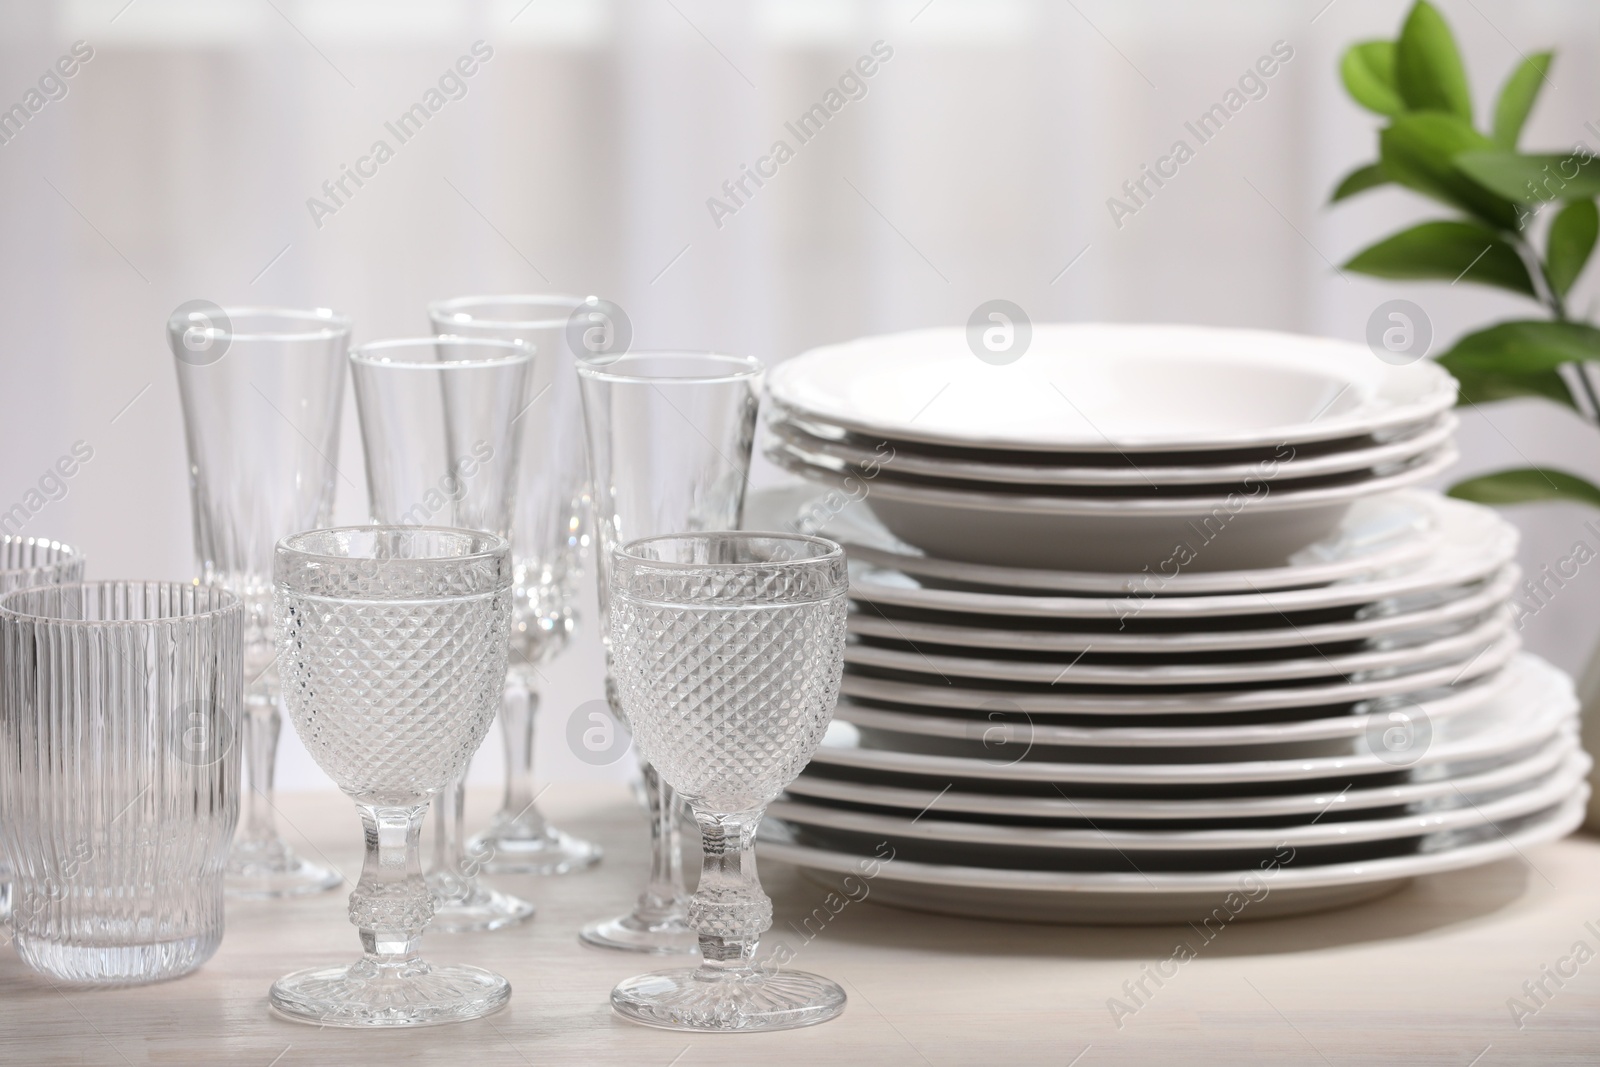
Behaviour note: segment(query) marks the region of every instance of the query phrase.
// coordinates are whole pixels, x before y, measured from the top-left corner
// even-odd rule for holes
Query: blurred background
[[[193,564],[183,431],[164,320],[184,300],[333,307],[355,317],[355,342],[427,332],[426,301],[481,291],[595,293],[616,300],[632,318],[635,348],[713,348],[779,362],[812,346],[869,333],[963,323],[980,302],[1004,297],[1037,321],[1154,321],[1273,328],[1360,340],[1377,305],[1402,296],[1428,312],[1440,352],[1460,333],[1534,310],[1510,296],[1461,284],[1379,283],[1334,266],[1404,224],[1447,213],[1390,186],[1328,209],[1337,179],[1375,156],[1377,120],[1345,97],[1336,62],[1352,40],[1394,36],[1408,6],[1403,0],[565,0],[84,0],[28,2],[0,6],[0,110],[20,102],[62,54],[81,57],[74,75],[0,146],[0,512],[25,499],[59,457],[86,446],[93,455],[19,531],[69,540],[87,550],[91,577],[190,578]],[[1558,59],[1522,142],[1529,152],[1600,144],[1600,10],[1588,0],[1440,0],[1472,75],[1479,125],[1501,82],[1523,55],[1554,46]],[[1565,408],[1520,400],[1464,415],[1456,479],[1505,466],[1552,465],[1600,479],[1600,439]],[[590,589],[577,643],[547,671],[538,768],[544,780],[626,775],[633,760],[596,769],[571,756],[562,737],[568,714],[603,688]],[[1577,671],[1600,633],[1600,568],[1585,569],[1523,630],[1531,648]],[[1517,509],[1528,571],[1567,557],[1591,514],[1567,504]],[[1265,55],[1279,59],[1274,76],[1202,145],[1187,129]],[[336,519],[364,522],[367,502],[356,422],[347,392]],[[1196,153],[1130,214],[1107,205],[1182,137]],[[327,783],[286,729],[279,788]],[[781,139],[793,150],[769,178],[726,192]],[[842,98],[836,114],[803,142],[784,123]],[[419,102],[440,104],[404,142],[386,127]],[[497,730],[473,765],[477,781],[499,781]],[[1572,306],[1590,311],[1598,290],[1594,276],[1579,280]],[[839,84],[863,55],[877,60],[872,77]],[[473,76],[440,82],[464,55],[477,63]],[[393,157],[361,164],[381,138]],[[779,479],[758,460],[756,487]]]

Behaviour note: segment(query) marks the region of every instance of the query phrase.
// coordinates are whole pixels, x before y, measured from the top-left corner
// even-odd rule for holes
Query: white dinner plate
[[[1053,685],[1064,682],[1081,685],[1196,686],[1219,684],[1266,684],[1279,681],[1337,676],[1356,682],[1376,672],[1404,673],[1464,661],[1487,649],[1508,632],[1512,618],[1510,608],[1500,608],[1474,628],[1420,643],[1390,643],[1389,647],[1332,655],[1312,654],[1299,658],[1201,664],[1112,665],[1083,662],[1083,653],[1074,658],[1029,661],[952,655],[913,647],[910,651],[852,641],[846,646],[846,664],[919,675]]]
[[[1385,895],[1414,877],[1477,866],[1524,854],[1526,849],[1567,835],[1583,821],[1588,790],[1581,784],[1568,800],[1540,815],[1494,826],[1477,840],[1431,852],[1343,863],[1296,866],[1292,857],[1269,870],[1252,869],[1226,872],[1069,872],[968,867],[926,863],[801,846],[776,821],[763,827],[758,852],[761,862],[776,860],[797,865],[827,884],[842,885],[854,897],[866,883],[871,900],[921,910],[986,919],[1074,923],[1154,923],[1203,922],[1248,893],[1249,904],[1228,914],[1246,920],[1272,918],[1335,907]]]
[[[1308,707],[1346,705],[1360,701],[1410,693],[1471,680],[1504,666],[1519,650],[1520,638],[1512,631],[1463,665],[1455,664],[1404,674],[1356,681],[1318,682],[1313,684],[1149,693],[1085,693],[1060,685],[1027,689],[980,685],[968,680],[966,685],[936,684],[874,676],[846,670],[840,691],[849,697],[901,705],[917,705],[985,711],[998,709],[1029,714],[1128,715],[1203,714],[1230,714]]]
[[[1485,582],[1387,602],[1361,609],[1353,619],[1284,625],[1281,616],[1260,617],[1260,625],[1249,629],[1219,626],[1216,620],[1199,619],[1191,631],[1096,630],[1091,623],[1081,630],[984,626],[887,616],[869,604],[853,605],[847,622],[851,633],[929,646],[943,646],[977,654],[977,650],[994,649],[1039,653],[1101,652],[1170,654],[1271,649],[1319,648],[1357,641],[1372,641],[1397,635],[1475,625],[1487,614],[1503,606],[1521,574],[1517,567],[1508,565]]]
[[[1447,778],[1434,777],[1362,788],[1346,787],[1305,793],[1160,799],[1069,795],[1052,791],[1040,796],[976,791],[965,782],[926,787],[903,784],[906,779],[888,775],[884,780],[860,781],[803,773],[785,790],[789,795],[921,813],[931,811],[1011,818],[1193,823],[1307,817],[1319,820],[1329,814],[1385,808],[1436,810],[1459,806],[1470,799],[1510,790],[1549,775],[1579,748],[1576,732],[1567,729],[1533,753],[1483,770]]]
[[[903,482],[887,471],[872,481],[864,499],[871,510],[897,537],[941,558],[1015,567],[1126,571],[1160,567],[1188,546],[1181,561],[1186,569],[1200,571],[1249,569],[1283,565],[1291,555],[1331,535],[1355,500],[1421,484],[1446,471],[1457,459],[1453,445],[1445,445],[1415,460],[1398,472],[1316,488],[1287,488],[1257,482],[1250,492],[1199,496],[1163,495],[1112,498],[971,491]],[[860,484],[860,479],[797,461],[780,449],[767,455],[794,473],[846,491]]]
[[[1191,451],[1265,446],[1368,435],[1422,423],[1450,409],[1456,397],[1456,381],[1430,360],[1397,367],[1376,359],[1365,345],[1283,333],[1167,325],[1032,325],[1030,346],[1017,361],[998,367],[977,358],[962,328],[927,329],[818,348],[779,365],[766,378],[770,398],[797,413],[861,433],[957,447],[1047,451]]]
[[[1009,782],[1065,782],[1134,785],[1182,785],[1304,780],[1383,773],[1399,769],[1394,752],[1372,752],[1370,739],[1354,754],[1302,758],[1180,763],[1055,762],[1040,758],[990,758],[928,754],[866,745],[857,727],[835,720],[813,757],[815,763],[921,775]],[[1405,754],[1405,769],[1500,756],[1542,743],[1570,719],[1577,706],[1569,677],[1530,655],[1537,665],[1527,686],[1490,700],[1472,711],[1430,726],[1428,735],[1415,734],[1420,752]],[[1354,703],[1366,697],[1353,694],[1343,699]],[[1398,692],[1419,690],[1402,683]],[[1445,677],[1432,685],[1449,684]],[[981,750],[981,735],[973,743]]]
[[[1337,528],[1324,539],[1295,553],[1285,566],[1233,571],[1187,572],[1176,565],[1132,573],[1114,573],[1006,567],[937,559],[891,534],[862,502],[842,497],[834,501],[810,484],[803,482],[752,493],[747,500],[744,526],[750,530],[785,529],[816,533],[841,543],[853,559],[937,580],[992,588],[1086,594],[1192,595],[1312,586],[1417,561],[1432,552],[1439,542],[1441,496],[1420,490],[1404,490],[1354,502]]]
[[[889,470],[904,475],[971,483],[978,489],[992,483],[1033,486],[1128,486],[1135,487],[1238,484],[1269,471],[1271,480],[1277,483],[1356,472],[1381,470],[1410,460],[1450,440],[1459,420],[1449,412],[1421,428],[1393,441],[1283,459],[1264,467],[1262,460],[1203,463],[1198,458],[1190,465],[1156,464],[1130,458],[1114,464],[1073,464],[1071,454],[1042,453],[1038,462],[993,462],[978,453],[936,454],[909,451],[909,445],[854,436],[836,441],[808,432],[805,424],[773,416],[767,421],[770,432],[804,456],[834,461],[840,469],[860,474]],[[1092,456],[1104,460],[1103,452]]]
[[[1512,559],[1519,539],[1516,528],[1490,508],[1457,500],[1440,499],[1440,542],[1436,551],[1419,565],[1396,567],[1311,588],[1233,594],[1117,597],[1030,595],[1012,592],[977,592],[936,587],[911,574],[868,564],[851,564],[851,597],[857,600],[941,612],[1028,618],[1154,619],[1284,614],[1379,602],[1386,599],[1471,583],[1487,577]]]
[[[780,798],[769,806],[768,815],[794,825],[902,840],[919,840],[949,845],[953,862],[959,862],[960,845],[976,845],[999,849],[1113,851],[1132,854],[1270,849],[1280,844],[1310,848],[1383,841],[1468,829],[1545,810],[1569,797],[1585,779],[1592,762],[1585,752],[1573,752],[1550,774],[1505,795],[1460,807],[1379,818],[1315,822],[1301,825],[1256,828],[1152,829],[1113,829],[1023,825],[941,819],[937,814],[909,817],[859,811]],[[1141,855],[1139,865],[1145,869],[1160,869],[1159,858],[1151,865]]]
[[[1376,445],[1302,456],[1285,448],[1285,458],[1215,464],[1148,464],[1131,459],[1116,466],[1071,466],[1070,454],[1056,462],[994,462],[979,458],[981,453],[940,454],[914,453],[906,443],[874,442],[856,436],[842,442],[819,437],[778,416],[768,419],[768,450],[785,451],[798,461],[846,474],[877,477],[878,472],[969,484],[955,487],[1003,491],[1022,485],[1037,488],[1127,488],[1144,491],[1192,491],[1187,486],[1241,485],[1251,479],[1288,487],[1302,480],[1394,470],[1448,442],[1456,429],[1456,416],[1447,412],[1412,434]]]
[[[1395,700],[1378,699],[1364,712],[1340,711],[1329,716],[1282,721],[1216,724],[1200,721],[1192,725],[1131,726],[1065,725],[1050,721],[1034,721],[1019,714],[1010,716],[993,708],[975,713],[956,709],[869,706],[846,698],[836,706],[835,719],[864,729],[968,740],[988,738],[992,744],[1020,744],[1120,748],[1235,748],[1352,740],[1363,737],[1368,729],[1381,729]],[[1514,689],[1527,690],[1538,670],[1531,657],[1518,656],[1501,670],[1465,683],[1428,692],[1417,691],[1403,697],[1405,711],[1437,724],[1480,707]]]

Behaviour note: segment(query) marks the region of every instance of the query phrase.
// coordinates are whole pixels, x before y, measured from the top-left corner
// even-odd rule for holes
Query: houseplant
[[[1339,69],[1346,89],[1357,104],[1381,117],[1377,158],[1345,175],[1331,195],[1333,204],[1386,184],[1407,188],[1446,208],[1445,216],[1429,219],[1375,243],[1352,257],[1343,269],[1382,278],[1470,283],[1497,287],[1528,299],[1538,308],[1536,317],[1500,322],[1462,336],[1438,361],[1459,380],[1461,404],[1484,404],[1515,397],[1536,397],[1572,408],[1592,422],[1600,422],[1600,375],[1591,376],[1586,365],[1600,359],[1600,329],[1574,316],[1567,300],[1600,235],[1600,160],[1581,142],[1562,152],[1525,152],[1518,148],[1523,127],[1548,79],[1554,56],[1548,51],[1525,57],[1504,81],[1482,131],[1475,125],[1473,103],[1461,57],[1446,20],[1428,0],[1416,0],[1395,39],[1360,41],[1344,52]],[[1600,487],[1570,472],[1538,466],[1505,470],[1461,482],[1449,490],[1453,496],[1491,505],[1567,499],[1600,508]],[[1579,684],[1586,745],[1592,753],[1600,749],[1600,654],[1595,655]],[[1600,800],[1592,795],[1589,825],[1600,829]]]

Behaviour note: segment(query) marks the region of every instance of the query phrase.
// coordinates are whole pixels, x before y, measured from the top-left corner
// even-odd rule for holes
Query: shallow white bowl
[[[931,329],[864,339],[812,350],[775,368],[767,379],[771,399],[801,415],[862,433],[950,446],[1020,450],[1128,452],[1241,448],[1377,434],[1436,417],[1455,403],[1456,381],[1430,361],[1396,367],[1378,360],[1365,346],[1322,338],[1258,331],[1167,325],[1035,325],[1029,350],[1014,363],[996,367],[975,357],[961,328]]]

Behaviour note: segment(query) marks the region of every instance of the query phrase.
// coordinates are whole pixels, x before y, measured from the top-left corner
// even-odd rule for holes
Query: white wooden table
[[[1420,879],[1394,896],[1347,910],[1302,918],[1232,924],[1157,989],[1118,1027],[1107,1004],[1151,964],[1168,958],[1186,928],[1078,928],[967,921],[852,902],[799,951],[794,964],[841,981],[851,1000],[843,1018],[822,1026],[780,1034],[700,1036],[637,1027],[614,1017],[606,1002],[611,986],[656,961],[581,947],[574,934],[583,921],[623,910],[639,887],[645,838],[642,815],[621,786],[572,785],[549,789],[540,804],[565,827],[600,840],[608,855],[595,871],[556,879],[504,878],[496,883],[538,902],[533,923],[492,934],[428,936],[429,957],[482,964],[505,974],[514,985],[510,1007],[485,1021],[408,1031],[365,1033],[300,1026],[270,1016],[265,996],[272,980],[291,969],[355,958],[358,940],[346,917],[345,891],[287,903],[230,903],[227,934],[218,954],[192,977],[154,986],[104,991],[57,989],[0,948],[0,1065],[158,1064],[283,1067],[366,1064],[467,1064],[476,1067],[577,1064],[691,1067],[701,1064],[981,1064],[1097,1067],[1104,1064],[1533,1064],[1600,1063],[1600,956],[1580,964],[1571,954],[1578,940],[1600,954],[1600,841],[1578,836],[1487,868]],[[359,862],[359,829],[352,804],[332,793],[283,797],[286,837],[355,877]],[[775,862],[761,872],[775,901],[776,933],[818,907],[826,892]],[[1514,996],[1536,1012],[1516,1025],[1507,1001]],[[494,797],[474,795],[468,819],[485,817]],[[1547,989],[1541,1007],[1522,986]],[[1545,966],[1576,974],[1552,979]]]

